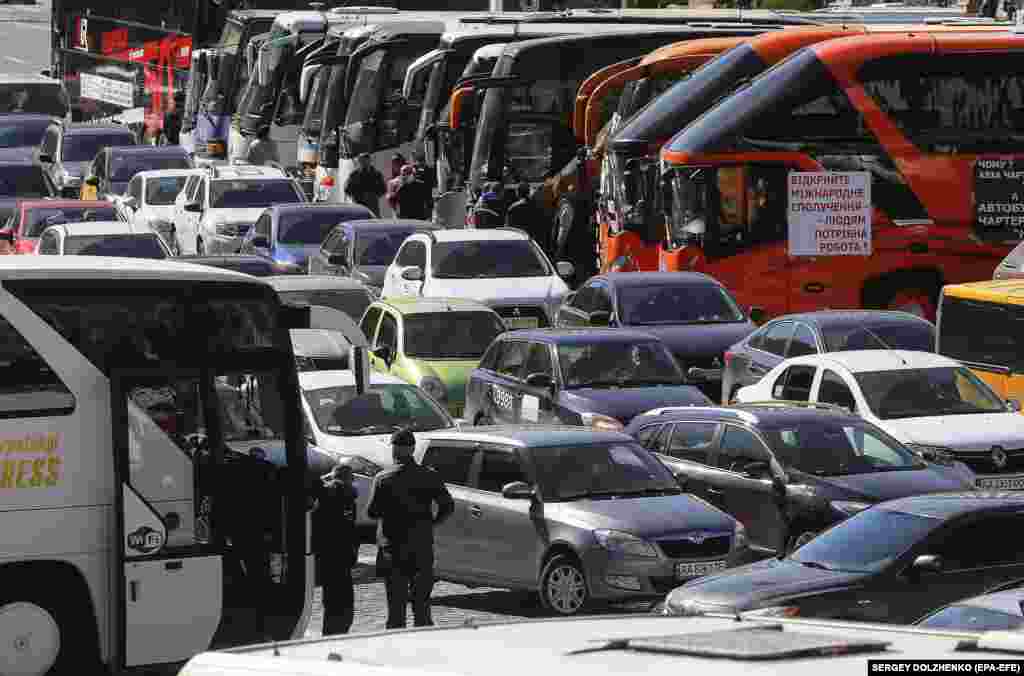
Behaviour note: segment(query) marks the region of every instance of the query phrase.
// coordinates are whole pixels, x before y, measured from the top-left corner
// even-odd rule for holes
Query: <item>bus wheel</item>
[[[57,665],[58,659],[66,663],[71,662],[60,652],[72,652],[62,644],[60,626],[57,620],[59,616],[47,599],[27,597],[7,601],[0,605],[0,672],[6,676],[41,676]]]

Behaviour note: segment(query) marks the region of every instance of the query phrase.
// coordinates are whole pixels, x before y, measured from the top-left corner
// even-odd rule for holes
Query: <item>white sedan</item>
[[[131,180],[124,195],[115,197],[112,201],[119,207],[125,220],[137,225],[147,227],[158,233],[173,250],[176,245],[173,229],[175,200],[183,188],[189,176],[206,174],[203,169],[164,169],[138,172]]]
[[[766,373],[758,383],[740,389],[735,397],[738,403],[778,400],[825,403],[841,406],[855,412],[927,458],[954,458],[965,463],[975,471],[979,489],[1024,490],[1024,425],[1017,402],[1005,402],[967,368],[953,360],[933,353],[892,350],[870,350],[820,354],[788,359]]]

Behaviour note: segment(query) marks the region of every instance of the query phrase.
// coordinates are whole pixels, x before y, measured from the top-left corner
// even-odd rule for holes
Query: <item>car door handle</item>
[[[472,505],[469,510],[470,516],[473,518],[482,518],[482,509],[476,505]]]
[[[715,495],[723,495],[723,491],[713,488],[709,487],[706,489],[708,494]]]

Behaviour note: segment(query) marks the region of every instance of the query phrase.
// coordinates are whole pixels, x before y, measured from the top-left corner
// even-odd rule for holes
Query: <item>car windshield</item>
[[[436,243],[433,248],[433,276],[437,278],[462,279],[487,278],[531,277],[549,276],[552,272],[533,242],[525,240],[484,240]]]
[[[617,289],[620,311],[624,323],[628,325],[652,325],[659,324],[739,322],[744,320],[744,316],[726,290],[715,284],[691,284],[674,286],[661,285],[639,286],[626,285]]]
[[[0,148],[36,147],[40,145],[42,141],[49,124],[49,119],[27,120],[14,123],[0,125]]]
[[[113,146],[131,146],[136,144],[133,136],[124,132],[116,132],[105,134],[76,134],[65,136],[61,153],[61,160],[65,162],[91,162],[103,148]]]
[[[115,221],[119,219],[115,207],[80,207],[68,206],[51,208],[33,207],[27,210],[25,227],[23,237],[39,237],[44,229],[52,225],[81,222]]]
[[[173,169],[190,169],[190,161],[184,156],[119,157],[115,156],[112,160],[111,180],[117,182],[129,182],[139,171]]]
[[[413,229],[398,231],[391,230],[384,232],[357,232],[355,239],[355,253],[354,258],[357,265],[368,266],[388,266],[393,262],[399,248],[404,240],[413,233]]]
[[[1014,614],[990,608],[983,608],[965,604],[958,604],[949,606],[938,611],[917,623],[917,626],[930,629],[949,629],[961,631],[986,631],[1017,630],[1024,627],[1024,616],[1018,613]]]
[[[13,113],[29,113],[44,114],[62,118],[68,113],[68,99],[63,88],[57,83],[26,83],[20,84],[12,83],[0,86],[0,112]]]
[[[404,351],[407,356],[424,359],[479,359],[495,337],[504,332],[505,328],[499,317],[489,311],[449,312],[435,314],[419,314],[407,316],[404,321]]]
[[[265,207],[280,203],[297,203],[305,201],[303,196],[295,187],[290,180],[220,180],[212,182],[210,188],[210,208],[250,208]]]
[[[834,352],[855,350],[892,349],[931,352],[935,350],[935,329],[929,322],[921,320],[902,323],[888,323],[876,325],[864,324],[853,326],[825,327],[821,330],[829,352]]]
[[[837,476],[888,471],[921,469],[927,466],[910,451],[880,431],[861,424],[847,424],[843,425],[824,422],[773,428],[761,428],[764,435],[776,457],[784,466],[816,476]]]
[[[569,446],[532,448],[532,456],[541,495],[547,501],[560,501],[593,498],[598,499],[610,499],[618,497],[666,494],[677,494],[681,492],[673,477],[663,464],[638,444],[631,442],[618,442]]]
[[[630,386],[662,384],[683,384],[683,376],[673,357],[661,342],[603,342],[588,344],[562,344],[556,348],[566,388]]]
[[[336,436],[352,436],[390,434],[399,428],[408,428],[418,432],[449,428],[453,426],[448,416],[413,385],[403,384],[371,385],[364,394],[357,396],[355,386],[341,386],[304,390],[304,396],[312,411],[317,427],[324,433]]]
[[[172,205],[183,188],[189,177],[187,176],[162,176],[149,178],[146,182],[145,193],[146,204],[155,206]]]
[[[283,302],[295,304],[305,304],[329,307],[344,313],[358,323],[371,301],[369,294],[365,289],[353,288],[351,289],[310,289],[279,292],[279,296]]]
[[[157,234],[125,234],[119,235],[73,236],[64,239],[64,255],[84,255],[125,257],[155,259],[167,258],[166,252],[160,245]]]
[[[794,551],[788,559],[807,566],[852,572],[877,573],[893,562],[944,522],[940,519],[932,517],[895,511],[876,506],[861,512],[835,525]]]
[[[0,167],[0,197],[36,198],[49,197],[53,196],[42,170],[38,166],[26,164],[27,165],[11,165]]]
[[[932,368],[895,370],[856,373],[855,377],[861,389],[868,406],[882,420],[946,415],[1007,412],[1006,407],[994,392],[968,369],[963,367],[936,367]]]
[[[315,208],[315,209],[282,212],[279,216],[278,235],[278,242],[282,244],[320,245],[337,223],[343,219],[344,215],[332,210]]]

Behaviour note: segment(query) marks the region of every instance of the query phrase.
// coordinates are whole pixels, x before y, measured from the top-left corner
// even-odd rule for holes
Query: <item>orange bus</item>
[[[661,151],[661,178],[652,197],[667,219],[667,236],[659,254],[659,270],[700,270],[724,282],[743,303],[762,306],[769,316],[826,308],[858,307],[903,309],[934,320],[938,293],[944,284],[985,279],[1019,239],[1021,218],[1012,216],[1024,166],[1024,35],[1004,32],[906,32],[847,37],[811,45],[729,95],[676,135]]]
[[[657,175],[657,153],[664,143],[738,86],[780,62],[802,48],[828,40],[870,33],[908,31],[909,27],[847,25],[820,27],[797,27],[748,39],[694,71],[691,77],[677,83],[623,124],[611,143],[603,165],[601,183],[608,188],[602,191],[598,220],[600,231],[604,233],[601,254],[603,268],[621,270],[657,270],[659,244],[666,238],[665,221],[662,213],[654,207]],[[980,25],[971,26],[961,23],[947,25],[928,25],[914,28],[927,32],[948,31],[1006,32],[1006,26]]]

